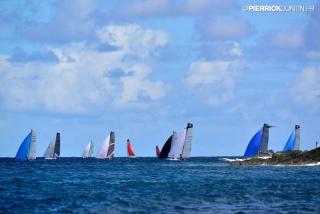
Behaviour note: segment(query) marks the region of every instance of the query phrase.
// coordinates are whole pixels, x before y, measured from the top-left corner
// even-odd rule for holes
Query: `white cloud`
[[[234,42],[232,47],[229,52],[230,55],[233,56],[240,57],[242,54],[242,49],[240,47],[239,43]]]
[[[320,80],[320,72],[318,69],[314,68],[307,68],[298,74],[295,85],[293,89],[295,100],[297,102],[300,104],[306,104],[312,108],[312,109],[316,109],[320,108],[320,84],[319,86]]]
[[[204,60],[200,61],[196,61],[191,64],[184,82],[197,94],[201,96],[204,96],[208,103],[214,106],[217,106],[225,103],[233,99],[234,95],[235,78],[237,74],[236,67],[240,68],[239,67],[239,61],[207,61]]]
[[[56,64],[52,64],[29,62],[21,64],[12,64],[7,60],[8,56],[0,56],[0,83],[3,87],[0,90],[0,95],[6,108],[17,110],[24,109],[32,110],[39,109],[56,112],[82,112],[113,107],[119,108],[146,107],[165,96],[165,84],[159,80],[150,80],[150,76],[152,69],[151,65],[143,58],[147,57],[160,46],[165,45],[168,41],[168,37],[167,32],[145,29],[137,25],[125,25],[119,26],[111,25],[97,31],[98,37],[103,42],[118,46],[119,50],[108,52],[98,52],[94,47],[88,46],[85,42],[69,44],[61,48],[51,48],[60,61]],[[120,69],[124,73],[120,76],[112,78],[111,71],[115,69]],[[138,55],[141,59],[129,60],[124,60],[127,56],[134,55]]]
[[[145,29],[140,26],[135,24],[123,26],[113,25],[107,26],[97,31],[97,34],[100,40],[109,44],[115,46],[121,47],[125,54],[130,54],[134,53],[136,55],[143,57],[149,56],[150,52],[156,48],[164,45],[168,43],[169,38],[168,33],[162,30],[151,30]]]
[[[136,74],[136,75],[127,76],[122,78],[121,81],[123,85],[123,90],[118,100],[117,98],[115,104],[121,106],[126,105],[129,101],[131,105],[142,106],[138,99],[148,97],[152,100],[157,100],[161,98],[165,95],[165,84],[161,81],[153,81],[146,79],[150,71],[148,67],[139,65],[135,65],[132,69]]]

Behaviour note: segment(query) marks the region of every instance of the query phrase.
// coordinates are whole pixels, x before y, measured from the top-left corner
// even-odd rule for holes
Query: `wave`
[[[284,164],[270,165],[273,166],[286,167],[290,166],[289,167],[291,166],[293,167],[302,166],[320,166],[320,162],[316,162],[318,163],[314,163],[302,164]]]
[[[269,159],[273,157],[269,156],[259,156],[256,158],[261,159]]]
[[[231,162],[238,161],[243,161],[248,159],[242,158],[244,159],[238,158],[221,158],[220,160]]]
[[[320,166],[320,162],[316,162],[318,163],[314,163],[304,164],[304,166]]]

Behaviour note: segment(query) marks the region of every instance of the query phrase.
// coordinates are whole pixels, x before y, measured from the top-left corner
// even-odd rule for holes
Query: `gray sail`
[[[57,133],[55,138],[51,141],[44,154],[44,158],[49,159],[54,159],[59,157],[60,155],[60,133]]]
[[[56,139],[53,139],[48,146],[44,154],[44,158],[50,159],[54,158],[54,157],[53,153],[54,155],[55,140]]]
[[[186,129],[186,134],[184,143],[182,153],[181,158],[186,159],[184,158],[189,158],[191,155],[192,137],[193,124],[192,123],[188,123],[186,128],[187,130]]]
[[[108,148],[107,157],[108,159],[112,159],[114,158],[115,142],[115,133],[111,131],[110,134],[110,139]]]
[[[294,150],[300,150],[300,127],[299,125],[295,125],[295,139]]]
[[[36,135],[34,131],[32,129],[31,131],[31,139],[28,155],[28,160],[36,159]]]
[[[273,127],[265,123],[263,126],[263,129],[261,142],[259,151],[259,155],[261,153],[268,153],[268,148],[269,132],[269,128]]]

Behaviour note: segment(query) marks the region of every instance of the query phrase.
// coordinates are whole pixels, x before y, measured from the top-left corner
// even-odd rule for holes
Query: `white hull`
[[[43,159],[50,160],[54,160],[58,158],[45,158]]]
[[[178,161],[182,159],[180,158],[167,158],[167,160],[176,161]]]

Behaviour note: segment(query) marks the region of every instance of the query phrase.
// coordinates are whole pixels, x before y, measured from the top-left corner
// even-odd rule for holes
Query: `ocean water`
[[[21,162],[6,158],[0,158],[0,213],[128,213],[266,213],[320,213],[320,166],[277,166],[231,167],[227,162],[220,158],[193,158],[182,161],[168,161],[155,158],[117,158],[111,161],[105,160],[73,158],[62,158],[58,160],[49,160],[39,159],[28,162]]]

